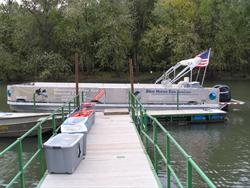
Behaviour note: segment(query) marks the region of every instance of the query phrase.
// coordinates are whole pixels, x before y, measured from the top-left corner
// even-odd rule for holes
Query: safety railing
[[[6,187],[6,188],[13,187],[13,185],[19,183],[18,187],[23,188],[25,188],[25,177],[24,172],[31,164],[35,159],[38,159],[39,163],[40,175],[40,179],[42,179],[45,173],[45,166],[43,156],[43,136],[42,134],[43,130],[43,126],[46,122],[51,121],[52,135],[53,136],[57,134],[60,128],[60,124],[65,120],[66,115],[65,110],[69,113],[74,109],[78,107],[80,102],[80,96],[78,95],[71,100],[67,103],[57,109],[52,113],[48,116],[44,118],[25,133],[10,145],[2,151],[0,153],[0,159],[8,152],[17,148],[18,170],[18,171],[15,176],[11,179],[9,183],[1,186]],[[37,149],[31,157],[30,157],[26,163],[24,163],[23,154],[23,146],[24,148],[23,140],[32,134],[34,134],[35,131],[37,131]],[[82,102],[84,102],[84,95],[82,92],[81,101]],[[58,119],[58,118],[62,120],[61,121],[57,123],[56,119]]]
[[[158,168],[159,156],[163,160],[166,167],[166,187],[169,188],[171,187],[171,177],[175,180],[178,186],[182,188],[185,187],[192,188],[193,184],[193,171],[195,171],[199,176],[207,185],[208,187],[213,188],[217,187],[214,184],[206,175],[195,162],[190,155],[189,156],[186,152],[171,135],[157,119],[147,114],[146,110],[134,94],[129,93],[129,109],[133,120],[137,128],[143,142],[145,146],[147,152],[149,155],[149,144],[153,145],[153,157],[152,163],[157,174],[158,172]],[[170,148],[171,144],[178,150],[185,159],[186,163],[186,181],[185,185],[181,182],[175,171],[171,162],[171,152]],[[165,141],[165,148],[166,152],[163,152],[159,145],[158,134],[159,131],[162,131],[164,133]],[[151,122],[151,126],[153,126],[153,131],[152,136],[150,136],[149,129],[149,121]]]

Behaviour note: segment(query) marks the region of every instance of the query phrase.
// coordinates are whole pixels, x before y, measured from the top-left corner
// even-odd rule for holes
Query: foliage
[[[46,52],[42,54],[36,53],[34,54],[29,57],[27,62],[26,63],[26,70],[30,70],[31,71],[35,70],[35,75],[37,80],[61,80],[70,75],[71,71],[70,63],[65,60],[60,54],[52,53],[48,53]]]
[[[132,57],[137,72],[161,71],[180,60],[192,57],[208,48],[212,47],[211,62],[209,67],[210,71],[228,71],[232,73],[236,70],[248,72],[250,68],[249,54],[250,48],[250,0],[237,1],[233,0],[224,1],[220,0],[98,0],[80,0],[76,1],[68,0],[24,0],[19,4],[12,0],[8,0],[0,4],[0,80],[13,81],[42,80],[64,80],[74,69],[73,59],[75,52],[80,54],[81,71],[89,74],[100,71],[114,71],[118,77],[120,72],[127,72],[128,57]]]

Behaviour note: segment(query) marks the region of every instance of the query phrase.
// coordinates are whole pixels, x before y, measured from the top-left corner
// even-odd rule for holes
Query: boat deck
[[[184,116],[201,115],[207,115],[222,114],[226,114],[226,112],[222,110],[218,109],[210,109],[206,110],[202,109],[187,109],[183,110],[149,110],[147,111],[149,115],[154,116],[179,116],[177,115]]]
[[[159,119],[161,119],[170,123],[175,122],[184,122],[182,123],[187,124],[192,123],[190,124],[197,123],[215,123],[222,122],[226,120],[226,116],[227,112],[224,111],[219,109],[206,109],[208,110],[200,109],[186,109],[184,110],[163,110],[153,111],[151,110],[147,111],[149,115],[150,115]]]
[[[147,155],[144,150],[144,146],[140,141],[136,130],[129,115],[106,115],[102,112],[96,112],[96,121],[89,133],[87,139],[87,154],[84,160],[80,164],[74,173],[70,175],[66,174],[48,174],[42,184],[40,188],[79,188],[85,187],[98,188],[131,187],[140,188],[138,187],[151,188],[158,187],[158,179],[155,175],[151,163],[147,157]]]

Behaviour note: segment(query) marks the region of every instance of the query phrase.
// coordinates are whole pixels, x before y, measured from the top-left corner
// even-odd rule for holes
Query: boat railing
[[[206,185],[211,188],[217,187],[214,184],[201,169],[192,158],[181,146],[165,128],[157,119],[148,114],[142,103],[138,99],[135,95],[130,92],[129,95],[129,109],[131,116],[140,136],[143,143],[146,151],[149,156],[150,154],[150,143],[153,148],[153,152],[152,161],[154,169],[157,174],[159,173],[159,167],[158,169],[159,162],[163,162],[165,164],[166,174],[166,187],[169,188],[172,186],[171,182],[173,179],[177,183],[178,187],[185,187],[192,188],[194,184],[193,172],[196,172]],[[186,182],[181,181],[176,172],[174,168],[173,161],[171,160],[173,156],[173,150],[171,153],[171,149],[176,150],[184,157],[186,164]],[[159,134],[160,130],[164,135],[164,144],[165,153],[161,148],[159,140]],[[149,131],[149,122],[153,127],[153,131]],[[162,140],[161,143],[162,146]]]
[[[39,168],[39,182],[44,178],[45,172],[45,168],[43,153],[43,137],[42,132],[43,126],[46,122],[51,121],[52,135],[53,136],[57,134],[60,128],[61,123],[65,120],[66,115],[65,110],[69,113],[74,109],[78,107],[80,102],[80,96],[78,95],[71,100],[60,107],[36,124],[30,129],[10,145],[2,151],[0,153],[0,161],[5,156],[7,156],[8,152],[17,150],[18,171],[11,180],[6,184],[0,186],[8,188],[15,185],[18,187],[23,188],[27,187],[27,182],[25,176],[25,171],[34,163],[35,159],[38,160]],[[24,146],[24,140],[30,135],[35,132],[37,130],[37,147],[32,156],[28,160],[26,159],[24,160],[23,152]],[[84,102],[84,93],[81,93],[81,102]],[[56,121],[58,115],[61,121]],[[38,182],[37,187],[40,187],[40,185]]]

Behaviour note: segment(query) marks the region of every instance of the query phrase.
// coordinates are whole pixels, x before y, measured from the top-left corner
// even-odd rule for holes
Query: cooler
[[[82,118],[78,121],[82,121],[86,126],[88,130],[88,132],[89,132],[95,121],[95,111],[93,110],[88,110],[84,108],[85,109],[83,109],[79,111],[74,113],[71,117],[73,117]]]
[[[82,150],[84,155],[86,155],[86,150],[87,136],[88,130],[85,124],[85,122],[86,118],[70,117],[71,118],[67,118],[61,126],[61,132],[65,134],[65,133],[70,134],[79,134],[79,133],[83,134],[83,139]]]
[[[46,142],[44,144],[44,148],[47,167],[49,173],[73,173],[83,158],[82,143],[83,145],[83,135],[81,134],[59,134],[51,138]]]

